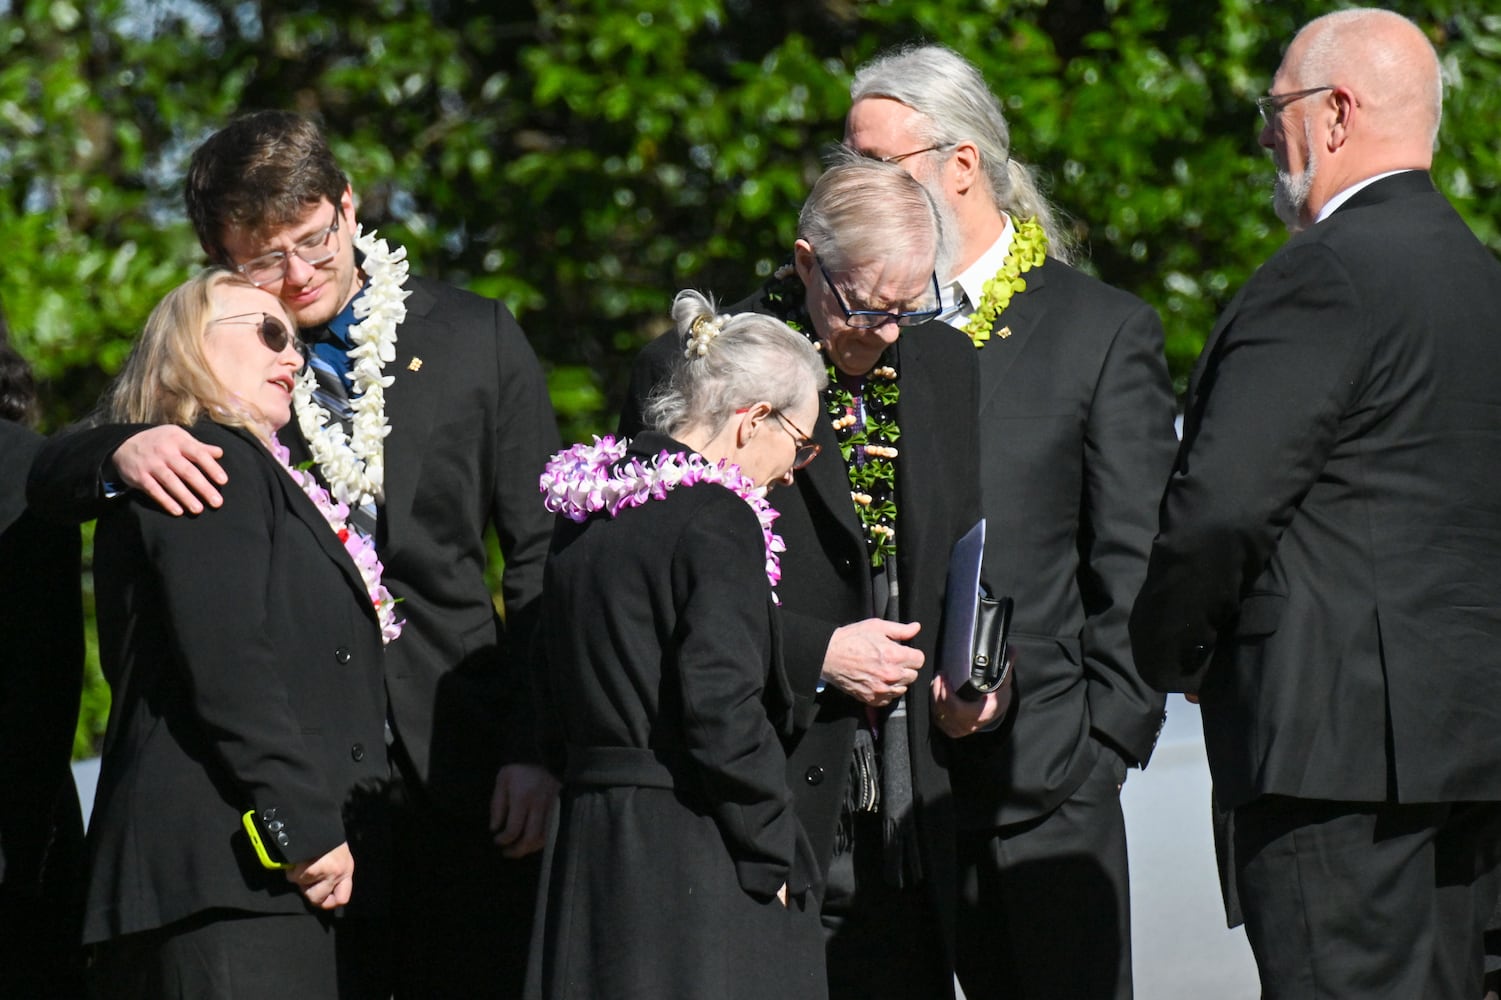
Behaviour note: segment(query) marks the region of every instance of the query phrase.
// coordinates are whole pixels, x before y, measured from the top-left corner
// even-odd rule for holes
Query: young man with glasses
[[[1236,891],[1267,1000],[1310,996],[1391,998],[1483,996],[1482,932],[1497,900],[1501,812],[1501,531],[1501,352],[1497,351],[1501,263],[1437,190],[1429,173],[1443,108],[1440,56],[1421,27],[1392,11],[1353,8],[1317,18],[1294,36],[1264,98],[1261,140],[1278,172],[1277,210],[1294,233],[1248,281],[1214,325],[1188,388],[1182,447],[1161,505],[1161,524],[1130,626],[1138,664],[1159,690],[1198,693],[1216,799],[1233,821],[1225,878]]]
[[[790,487],[769,493],[786,546],[779,589],[784,650],[793,687],[815,713],[811,727],[789,754],[788,780],[826,881],[821,894],[830,994],[834,998],[937,998],[951,995],[955,918],[952,802],[940,757],[950,740],[935,730],[933,718],[943,716],[960,733],[996,722],[1008,703],[1002,694],[965,702],[933,676],[949,553],[979,516],[975,359],[967,341],[935,318],[942,238],[933,200],[899,167],[848,157],[821,176],[800,213],[792,262],[732,313],[752,309],[774,314],[815,341],[832,369],[823,411],[807,436],[821,449]],[[643,403],[671,370],[679,353],[669,337],[645,347],[634,371],[620,430],[629,435],[640,429]]]
[[[1145,766],[1163,719],[1164,700],[1137,676],[1125,628],[1155,528],[1156,507],[1174,453],[1173,402],[1158,317],[1145,303],[1069,267],[1071,239],[1013,151],[1001,105],[975,67],[947,48],[922,46],[890,53],[856,70],[845,134],[846,146],[865,156],[899,163],[928,189],[953,222],[953,265],[939,274],[945,321],[969,334],[980,368],[981,481],[987,519],[985,569],[992,590],[1016,600],[1012,632],[1019,700],[1014,732],[959,741],[950,766],[961,824],[961,910],[974,932],[960,935],[959,977],[969,996],[1128,997],[1132,994],[1129,887],[1124,820],[1118,794],[1130,766]]]
[[[360,229],[351,187],[315,124],[293,113],[268,111],[238,117],[194,152],[187,180],[187,211],[209,257],[282,300],[311,346],[311,362],[294,391],[294,419],[281,434],[295,464],[307,461],[326,486],[351,508],[350,523],[373,538],[406,628],[384,653],[393,775],[385,795],[395,827],[392,946],[396,997],[511,997],[520,993],[547,813],[556,797],[556,781],[540,767],[524,655],[534,621],[552,520],[537,499],[536,478],[559,440],[542,371],[518,324],[503,305],[409,273],[404,252]],[[87,517],[103,501],[106,481],[145,491],[172,514],[219,505],[224,477],[212,450],[171,428],[107,427],[55,440],[34,471],[31,494],[41,505]],[[505,621],[497,616],[484,575],[489,527],[495,528],[504,560]]]

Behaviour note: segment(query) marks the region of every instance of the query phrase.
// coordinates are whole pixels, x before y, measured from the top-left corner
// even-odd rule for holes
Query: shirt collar
[[[1381,173],[1358,182],[1342,190],[1329,199],[1323,207],[1315,220],[1315,225],[1323,221],[1358,192],[1368,186],[1387,177],[1404,172],[1408,172],[1413,168],[1404,168]]]
[[[963,326],[974,312],[976,304],[981,300],[985,283],[999,272],[1010,250],[1015,234],[1015,229],[1008,215],[1003,215],[1005,222],[1001,233],[993,244],[969,267],[942,286],[940,290],[945,321],[957,327]],[[960,309],[955,307],[961,291],[967,300]]]

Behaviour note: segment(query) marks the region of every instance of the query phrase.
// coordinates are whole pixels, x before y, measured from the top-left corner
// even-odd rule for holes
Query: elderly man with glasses
[[[822,349],[832,372],[823,412],[808,433],[821,450],[791,487],[770,494],[786,544],[780,588],[785,655],[796,692],[814,718],[808,732],[789,754],[789,783],[827,880],[821,897],[831,997],[935,997],[951,995],[955,912],[952,802],[943,757],[961,735],[999,722],[1009,702],[1009,690],[966,702],[934,675],[947,566],[954,544],[978,519],[976,362],[967,340],[936,319],[939,304],[934,272],[944,267],[943,238],[933,200],[899,167],[846,157],[821,176],[801,212],[792,260],[735,312],[750,308],[772,313],[807,335]],[[670,371],[676,355],[670,338],[658,338],[639,359],[621,424],[624,434],[640,429],[643,401]],[[956,738],[946,737],[933,723],[939,717]]]
[[[1261,140],[1277,168],[1275,207],[1294,235],[1249,279],[1214,326],[1189,386],[1183,444],[1162,505],[1161,525],[1130,627],[1138,665],[1159,690],[1198,693],[1216,798],[1234,817],[1229,876],[1239,898],[1264,997],[1458,998],[1482,996],[1482,933],[1497,898],[1501,811],[1501,499],[1495,484],[1501,461],[1501,265],[1436,189],[1429,173],[1442,111],[1440,59],[1422,28],[1392,11],[1356,8],[1318,17],[1294,36],[1263,100]]]
[[[960,741],[950,767],[960,822],[961,911],[977,932],[960,936],[959,977],[969,997],[1131,997],[1132,991],[1128,860],[1119,791],[1130,766],[1146,766],[1163,719],[1164,700],[1137,675],[1129,647],[1126,619],[1141,581],[1174,445],[1172,394],[1158,317],[1148,305],[1069,266],[1072,239],[1013,152],[1000,102],[975,67],[947,48],[928,45],[897,50],[856,69],[845,143],[862,155],[900,164],[924,185],[954,222],[953,264],[940,274],[945,320],[969,335],[980,369],[981,482],[987,526],[985,568],[991,586],[1016,600],[1012,631],[1019,708],[1013,732]]]
[[[558,440],[541,368],[516,321],[502,304],[409,273],[404,251],[360,229],[351,185],[315,124],[290,112],[268,111],[238,117],[194,152],[186,181],[188,213],[208,257],[281,299],[312,348],[293,397],[295,419],[281,432],[294,464],[309,462],[321,482],[350,509],[350,525],[372,538],[406,627],[384,654],[392,773],[386,795],[394,830],[392,962],[396,997],[511,997],[521,990],[546,820],[558,785],[540,763],[524,655],[533,628],[552,519],[537,499],[536,479]],[[89,517],[114,486],[142,490],[173,514],[220,505],[218,453],[174,428],[105,427],[54,440],[34,468],[30,494],[39,506]],[[487,529],[494,527],[504,559],[505,621],[497,613],[485,578]],[[327,651],[343,663],[348,650]]]

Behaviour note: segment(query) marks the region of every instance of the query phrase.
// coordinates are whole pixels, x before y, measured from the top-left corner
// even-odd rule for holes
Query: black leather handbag
[[[1010,596],[995,598],[982,593],[977,604],[971,654],[971,675],[966,690],[978,696],[997,690],[1005,684],[1010,674],[1011,659],[1008,655],[1007,643],[1014,604]]]

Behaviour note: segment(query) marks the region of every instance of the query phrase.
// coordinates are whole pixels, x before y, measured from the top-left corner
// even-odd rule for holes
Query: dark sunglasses
[[[290,342],[301,350],[301,346],[282,320],[274,315],[262,312],[253,313],[239,314],[212,320],[209,325],[222,324],[256,326],[258,334],[263,344],[270,350],[276,353],[284,351]]]

